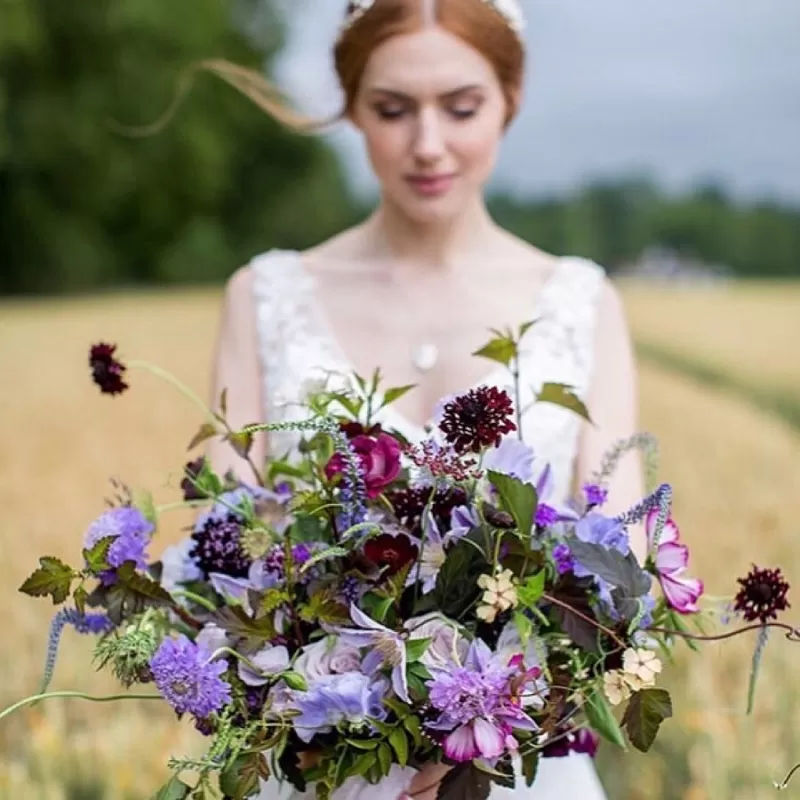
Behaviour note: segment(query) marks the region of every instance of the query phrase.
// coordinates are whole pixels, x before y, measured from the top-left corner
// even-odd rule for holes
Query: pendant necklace
[[[427,373],[435,367],[439,358],[439,349],[434,343],[424,343],[412,348],[412,363],[416,370],[421,373]]]

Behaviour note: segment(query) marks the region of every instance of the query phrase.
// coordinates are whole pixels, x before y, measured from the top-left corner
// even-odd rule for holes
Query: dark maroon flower
[[[599,737],[589,729],[582,728],[576,730],[572,730],[549,744],[545,745],[542,751],[542,757],[549,758],[565,757],[573,753],[587,754],[593,759],[596,755],[599,745]]]
[[[192,461],[187,463],[184,467],[184,477],[180,485],[183,493],[183,497],[185,501],[204,499],[209,496],[196,485],[197,481],[205,466],[206,460],[203,455]]]
[[[377,437],[358,435],[349,442],[359,459],[368,497],[372,499],[378,496],[398,475],[400,471],[401,444],[389,434],[381,433]],[[326,466],[326,475],[330,480],[337,475],[346,471],[346,462],[341,453],[335,453]]]
[[[252,560],[243,551],[240,541],[242,530],[241,522],[231,513],[226,517],[209,516],[201,527],[190,536],[196,543],[191,553],[206,578],[212,573],[221,573],[233,577],[247,577]]]
[[[784,580],[780,569],[760,569],[754,565],[746,577],[737,579],[741,587],[735,598],[734,609],[743,615],[744,619],[749,622],[759,621],[763,624],[772,619],[777,619],[777,613],[790,607],[786,595],[790,587],[788,582]]]
[[[123,393],[129,386],[122,377],[127,367],[113,356],[118,346],[105,343],[100,343],[90,347],[89,363],[92,373],[93,380],[99,387],[102,393],[114,395]]]
[[[396,490],[388,493],[387,498],[392,506],[397,520],[413,534],[419,534],[421,530],[421,518],[423,511],[430,499],[430,489],[423,487]],[[440,487],[436,492],[433,499],[432,510],[438,525],[443,532],[450,529],[451,521],[451,513],[455,507],[468,504],[468,496],[466,491],[459,487]]]
[[[413,544],[409,538],[402,534],[395,536],[388,534],[384,534],[369,540],[364,546],[364,553],[367,559],[379,567],[388,567],[387,574],[392,575],[416,559],[419,552],[417,546]]]
[[[478,453],[488,447],[500,445],[503,435],[516,430],[516,426],[512,419],[514,408],[511,398],[505,391],[493,386],[482,386],[457,397],[445,405],[439,425],[440,430],[445,434],[446,441],[459,453],[472,452]]]

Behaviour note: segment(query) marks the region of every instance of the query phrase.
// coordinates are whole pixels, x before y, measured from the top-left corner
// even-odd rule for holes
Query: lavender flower
[[[147,565],[146,549],[155,527],[142,513],[138,508],[125,506],[110,509],[105,512],[90,525],[84,536],[84,548],[90,550],[101,540],[109,537],[113,538],[106,560],[111,567],[117,568],[127,561],[133,561],[138,569],[146,569]]]
[[[333,631],[338,634],[341,642],[359,648],[370,647],[371,651],[362,661],[362,670],[368,675],[372,675],[383,666],[391,667],[392,686],[397,696],[405,702],[410,702],[406,673],[407,659],[404,640],[400,635],[378,623],[358,609],[355,605],[351,605],[350,610],[351,618],[359,628],[337,628]]]
[[[573,570],[575,566],[574,558],[568,545],[562,542],[558,544],[553,548],[552,555],[556,563],[556,567],[559,574],[564,574]]]
[[[329,732],[334,728],[344,724],[351,728],[369,728],[370,719],[384,720],[387,712],[382,703],[382,699],[388,689],[388,681],[377,680],[361,673],[351,672],[340,675],[327,675],[316,680],[306,692],[298,692],[295,696],[295,704],[300,714],[292,719],[298,738],[309,743],[315,734]]]
[[[211,654],[206,648],[199,646],[183,635],[176,638],[165,638],[150,662],[150,666],[154,680],[160,692],[178,714],[190,713],[201,719],[220,710],[231,701],[231,685],[221,678],[227,668],[226,661],[208,661]]]
[[[514,729],[536,730],[536,724],[520,707],[518,693],[523,687],[512,682],[519,676],[519,671],[513,667],[504,666],[481,639],[474,639],[471,645],[463,666],[451,665],[449,669],[436,671],[433,680],[428,682],[430,706],[440,712],[439,717],[427,725],[430,729],[448,732],[442,743],[445,755],[453,761],[462,762],[482,758],[493,761],[507,751],[516,749],[518,744],[512,733]],[[527,676],[523,676],[522,684],[527,683]]]

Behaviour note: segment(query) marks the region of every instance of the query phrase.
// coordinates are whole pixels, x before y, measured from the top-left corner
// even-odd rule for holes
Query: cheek
[[[371,123],[362,127],[362,132],[370,161],[377,176],[383,178],[389,177],[402,163],[408,148],[407,135],[402,124],[398,123],[391,125]]]
[[[453,141],[453,148],[462,164],[462,168],[472,176],[480,180],[486,179],[494,167],[502,136],[502,131],[494,120],[477,121],[468,128],[463,129]]]

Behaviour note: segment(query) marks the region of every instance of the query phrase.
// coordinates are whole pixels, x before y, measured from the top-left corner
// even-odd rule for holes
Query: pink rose
[[[358,435],[351,440],[350,444],[359,458],[368,496],[371,500],[378,496],[400,473],[401,444],[387,433],[381,433],[376,436]],[[326,466],[326,474],[329,480],[346,470],[346,465],[342,455],[336,452]]]

